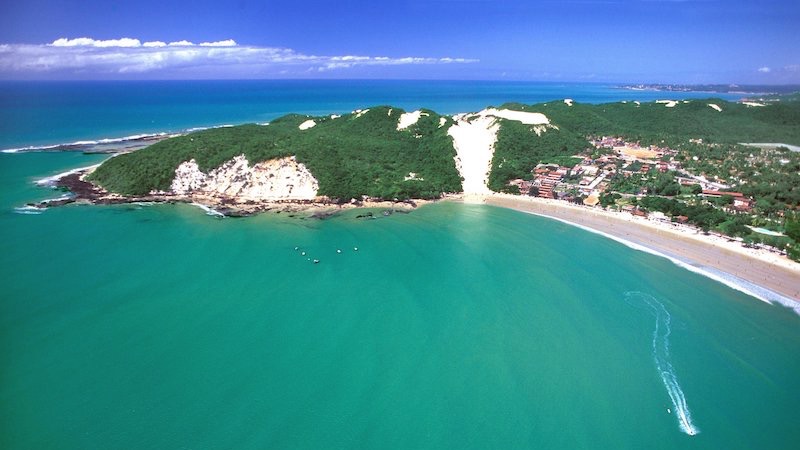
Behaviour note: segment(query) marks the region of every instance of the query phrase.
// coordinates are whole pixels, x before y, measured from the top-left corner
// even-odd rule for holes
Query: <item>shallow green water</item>
[[[55,194],[30,183],[38,177],[94,162],[97,158],[71,154],[0,155],[0,259],[3,271],[0,286],[0,447],[9,449],[86,448],[438,448],[633,448],[795,448],[800,436],[794,415],[800,406],[800,319],[792,311],[758,301],[655,257],[560,223],[499,208],[442,203],[378,220],[356,219],[354,212],[322,222],[269,214],[247,219],[215,219],[190,206],[63,207],[35,215],[16,214],[13,207]],[[681,404],[700,433],[692,437],[683,431],[677,416]]]

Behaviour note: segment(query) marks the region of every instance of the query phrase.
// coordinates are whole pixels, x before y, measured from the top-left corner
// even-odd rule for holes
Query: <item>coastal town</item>
[[[667,214],[649,206],[647,200],[657,198],[717,211],[729,217],[745,217],[754,212],[755,199],[737,191],[723,180],[703,173],[694,173],[681,162],[679,150],[667,146],[645,145],[614,136],[596,136],[588,139],[592,146],[574,156],[575,165],[569,166],[554,164],[539,164],[532,170],[529,179],[516,179],[509,182],[510,193],[544,199],[559,200],[588,207],[624,212],[653,221],[685,227],[695,227],[700,231],[742,243],[746,247],[761,248],[785,255],[784,249],[770,245],[769,237],[779,237],[784,235],[764,228],[748,226],[749,229],[765,236],[765,242],[756,242],[714,231],[685,214]],[[703,144],[702,140],[693,140],[692,144]]]

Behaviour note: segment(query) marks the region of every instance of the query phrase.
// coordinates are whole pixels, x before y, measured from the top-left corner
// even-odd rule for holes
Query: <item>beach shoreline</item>
[[[777,302],[793,309],[800,314],[800,265],[784,256],[764,250],[743,248],[740,244],[712,235],[706,235],[694,228],[651,221],[620,212],[613,212],[570,204],[565,202],[504,194],[494,194],[479,198],[464,198],[465,202],[486,204],[555,219],[610,238],[634,248],[664,257],[685,268],[702,274],[769,303]]]

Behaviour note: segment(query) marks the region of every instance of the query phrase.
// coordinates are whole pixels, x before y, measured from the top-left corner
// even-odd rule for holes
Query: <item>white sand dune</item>
[[[488,108],[476,114],[483,116],[491,116],[520,122],[524,124],[533,125],[546,125],[551,124],[549,120],[544,114],[531,112],[516,111],[504,109],[500,110],[493,108]]]
[[[316,122],[313,120],[307,120],[300,124],[298,128],[301,130],[306,130],[312,128],[316,126]]]
[[[666,108],[667,107],[670,108],[675,107],[678,103],[677,101],[671,100],[658,100],[654,102],[658,104],[664,104]]]
[[[397,130],[400,131],[409,127],[417,123],[419,119],[423,116],[427,116],[430,114],[428,114],[419,110],[407,113],[402,113],[398,121]]]
[[[499,130],[500,126],[492,116],[479,116],[471,120],[464,118],[457,119],[456,123],[448,129],[448,134],[453,138],[455,150],[457,154],[455,158],[456,166],[463,179],[462,188],[465,196],[474,195],[487,195],[491,193],[487,185],[496,139],[496,135]]]

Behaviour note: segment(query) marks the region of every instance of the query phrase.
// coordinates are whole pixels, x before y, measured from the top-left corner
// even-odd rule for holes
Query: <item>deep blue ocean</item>
[[[441,202],[401,214],[365,221],[357,209],[323,220],[267,214],[241,219],[218,219],[191,205],[64,206],[43,211],[20,209],[26,203],[62,194],[35,184],[36,179],[101,162],[108,155],[34,151],[0,154],[0,448],[14,450],[67,449],[683,449],[796,449],[800,438],[796,417],[800,404],[800,319],[792,309],[760,301],[653,255],[557,221],[491,206]],[[286,113],[331,114],[382,104],[454,113],[512,101],[531,103],[569,98],[586,102],[679,98],[676,94],[621,90],[594,84],[384,81],[246,81],[242,82],[0,83],[0,148],[28,147],[245,122],[264,122]],[[680,98],[708,96],[686,92]]]
[[[246,80],[242,81],[170,81],[0,82],[0,150],[117,138],[143,134],[181,132],[191,128],[248,123],[263,123],[289,113],[316,115],[339,114],[378,105],[389,105],[409,110],[427,108],[443,114],[478,111],[488,106],[498,106],[506,102],[535,103],[571,98],[578,102],[601,103],[628,100],[650,101],[660,99],[704,98],[715,97],[731,100],[739,99],[742,94],[714,94],[699,92],[665,92],[624,90],[609,84],[473,81],[327,80]]]

